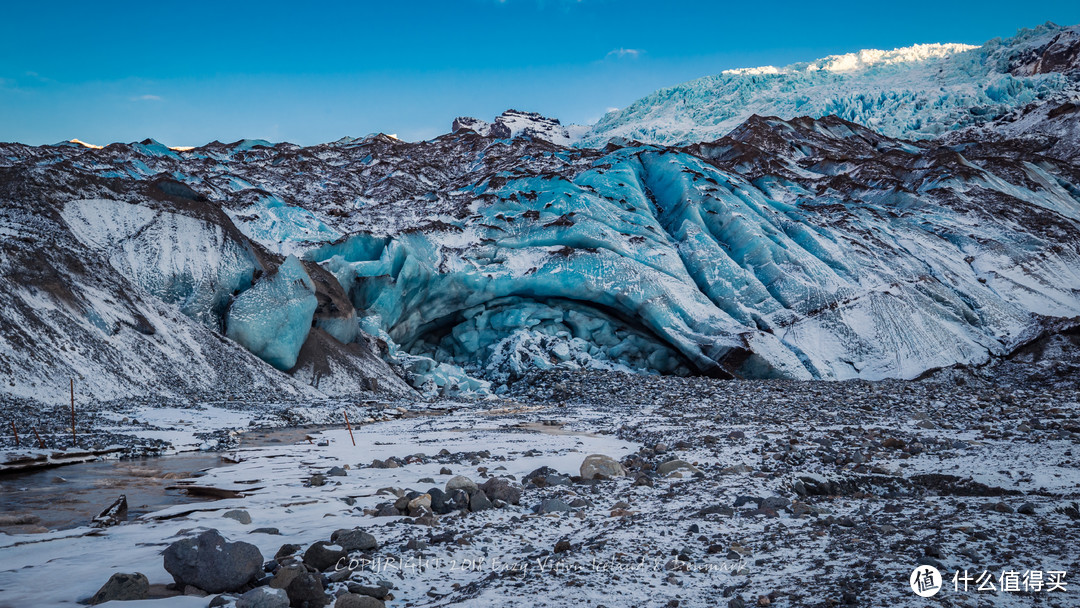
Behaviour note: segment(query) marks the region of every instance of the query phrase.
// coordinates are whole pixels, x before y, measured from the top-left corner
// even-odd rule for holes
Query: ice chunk
[[[281,370],[288,370],[294,366],[299,352],[310,330],[317,303],[314,286],[302,264],[295,256],[289,256],[274,274],[262,278],[250,289],[238,296],[229,309],[227,321],[227,336],[242,345],[268,363]]]

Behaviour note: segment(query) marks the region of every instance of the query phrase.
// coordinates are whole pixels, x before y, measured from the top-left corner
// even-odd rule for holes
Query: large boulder
[[[446,483],[445,491],[448,495],[459,489],[463,490],[470,494],[476,491],[478,487],[476,483],[470,479],[463,476],[459,475],[452,478]]]
[[[469,509],[470,511],[477,512],[492,509],[493,507],[491,502],[483,491],[478,490],[470,496]]]
[[[89,605],[95,605],[111,601],[125,601],[147,599],[149,592],[149,585],[147,577],[140,573],[115,573],[110,578],[89,600]]]
[[[164,567],[180,588],[190,585],[209,593],[219,593],[236,590],[262,574],[263,557],[257,546],[242,542],[227,542],[216,530],[210,529],[193,538],[182,539],[170,545],[164,552]]]
[[[658,473],[665,476],[675,472],[676,471],[685,471],[690,474],[700,473],[701,471],[696,467],[685,461],[675,459],[677,460],[671,460],[661,463],[657,468]]]
[[[520,503],[522,488],[504,478],[494,477],[489,479],[481,486],[481,490],[492,500],[500,500],[508,504],[516,505]]]
[[[593,454],[585,458],[580,468],[580,474],[581,478],[587,480],[600,478],[609,479],[620,477],[625,475],[625,469],[619,462],[609,456],[598,454]]]
[[[538,514],[543,514],[563,512],[569,512],[574,510],[562,500],[558,498],[546,498],[539,504],[533,508],[533,511]]]
[[[439,514],[447,514],[452,510],[448,502],[448,495],[441,489],[433,487],[428,490],[427,493],[431,498],[431,508],[434,513]]]
[[[408,504],[407,507],[409,514],[413,516],[421,515],[425,509],[430,511],[432,504],[432,497],[428,494],[422,494],[411,499]]]
[[[373,597],[351,593],[346,593],[337,597],[333,608],[384,608],[384,602]]]

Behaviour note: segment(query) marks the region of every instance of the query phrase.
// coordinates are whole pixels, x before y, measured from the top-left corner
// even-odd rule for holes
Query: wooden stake
[[[20,444],[19,438],[16,427],[14,421],[11,421],[11,426],[14,436],[15,441],[15,445],[18,447]]]
[[[348,418],[347,411],[343,411],[347,427],[349,431],[351,440],[354,447],[356,446],[355,438]]]
[[[71,409],[72,446],[77,447],[76,431],[75,412],[74,380],[73,377],[70,381]]]
[[[32,429],[39,443],[39,447],[42,449],[45,449],[45,444],[40,435],[36,429],[36,427],[32,427]]]

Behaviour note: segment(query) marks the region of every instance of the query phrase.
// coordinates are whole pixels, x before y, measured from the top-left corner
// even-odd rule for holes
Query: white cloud
[[[164,99],[158,95],[148,94],[138,96],[131,99],[133,101],[161,101]]]
[[[646,51],[641,49],[623,48],[618,48],[607,53],[606,58],[610,58],[623,59],[623,58],[636,59]]]

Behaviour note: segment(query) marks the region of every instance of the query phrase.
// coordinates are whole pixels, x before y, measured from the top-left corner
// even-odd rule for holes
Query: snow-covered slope
[[[0,393],[47,403],[67,402],[69,381],[74,379],[79,399],[260,399],[308,400],[367,393],[375,386],[382,394],[401,395],[412,392],[362,341],[345,361],[336,353],[314,373],[310,362],[329,350],[302,341],[306,355],[291,374],[281,373],[244,348],[222,336],[235,293],[247,293],[260,283],[255,277],[275,268],[275,259],[253,247],[216,206],[196,199],[190,189],[176,182],[144,182],[126,177],[105,179],[45,161],[41,166],[0,167],[0,319]],[[315,316],[329,324],[342,315],[326,309]]]
[[[1015,38],[993,40],[980,47],[956,44],[922,44],[890,51],[866,50],[787,66],[730,70],[657,91],[623,109],[607,113],[583,140],[584,145],[603,146],[611,137],[660,144],[682,144],[718,139],[755,114],[787,118],[834,115],[871,128],[885,135],[913,139],[931,138],[952,130],[991,121],[1029,104],[1047,98],[1066,98],[1077,91],[1080,77],[1080,26],[1064,28],[1048,23],[1032,30],[1021,30]]]

